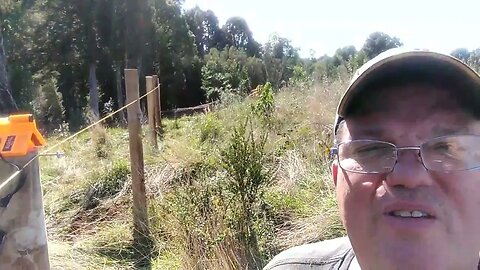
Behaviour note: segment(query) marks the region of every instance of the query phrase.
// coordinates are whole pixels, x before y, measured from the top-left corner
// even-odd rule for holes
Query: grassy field
[[[255,112],[261,99],[236,100],[231,98],[210,113],[164,120],[164,134],[159,140],[159,150],[153,150],[145,138],[144,151],[147,195],[149,207],[151,245],[139,248],[132,245],[132,213],[130,167],[128,157],[128,132],[120,128],[98,128],[84,133],[61,147],[65,158],[42,157],[40,161],[52,269],[259,269],[280,251],[291,246],[342,235],[344,231],[339,221],[329,167],[328,148],[331,142],[331,126],[337,101],[345,83],[337,82],[332,84],[312,87],[308,89],[288,88],[274,94],[274,108],[267,116]],[[60,140],[62,136],[48,138],[49,146]]]

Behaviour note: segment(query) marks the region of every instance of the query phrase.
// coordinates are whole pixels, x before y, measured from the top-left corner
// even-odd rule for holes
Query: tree
[[[466,63],[468,60],[470,56],[470,52],[465,48],[458,48],[454,50],[450,53],[453,57],[455,57],[462,61]]]
[[[147,0],[126,0],[126,16],[130,19],[125,21],[126,25],[126,37],[128,37],[126,40],[126,68],[137,68],[139,69],[142,65],[142,52],[144,49],[144,44],[146,28],[147,6]]]
[[[389,49],[399,47],[404,44],[396,37],[392,37],[382,32],[375,32],[370,34],[363,46],[362,51],[364,51],[368,59],[372,59],[379,54]]]
[[[250,61],[245,51],[234,47],[230,47],[220,51],[213,48],[205,57],[205,65],[202,69],[202,87],[210,100],[215,100],[221,97],[222,94],[226,92],[233,91],[240,94],[247,94],[251,89],[251,84],[247,64],[252,63],[254,66],[254,62]]]
[[[466,62],[468,65],[478,72],[480,72],[480,48],[473,50],[469,53],[469,56]]]
[[[228,19],[222,29],[225,35],[227,46],[232,46],[246,51],[248,56],[259,56],[260,52],[260,45],[254,40],[253,35],[249,28],[247,22],[243,18],[239,17],[233,17]]]
[[[1,25],[0,26],[0,113],[8,114],[17,110],[17,106],[11,94],[8,75],[7,70],[7,59],[3,43],[3,37]]]
[[[80,11],[79,2],[74,0],[49,0],[37,7],[45,19],[39,22],[36,27],[35,31],[32,35],[36,39],[34,51],[36,64],[33,68],[33,74],[40,73],[45,74],[58,73],[58,79],[55,80],[62,97],[63,104],[65,108],[65,115],[68,122],[69,126],[73,131],[79,128],[85,123],[85,107],[88,106],[87,99],[89,92],[88,84],[89,72],[89,68],[88,59],[86,55],[88,48],[87,44],[85,22],[81,15]],[[47,82],[52,79],[47,76],[40,76]],[[38,82],[40,85],[44,82]]]
[[[86,48],[85,55],[88,66],[89,74],[88,78],[89,92],[89,100],[91,116],[93,121],[98,120],[100,115],[99,106],[99,95],[97,78],[96,74],[97,68],[96,70],[97,65],[99,50],[97,41],[98,39],[96,15],[98,11],[97,0],[83,0],[76,3],[78,6],[79,17],[83,24],[84,31],[82,33],[85,38]]]
[[[104,94],[101,102],[107,102],[111,99],[116,100],[115,104],[117,109],[123,107],[125,103],[125,94],[122,81],[123,70],[125,66],[126,59],[126,31],[124,26],[126,25],[126,0],[106,0],[102,1],[98,1],[97,6],[99,11],[97,21],[98,42],[100,47],[99,64],[98,70],[99,82]],[[119,121],[126,124],[125,110],[119,116]]]
[[[162,86],[162,108],[168,108],[190,106],[197,104],[205,100],[204,94],[200,87],[201,83],[199,61],[195,47],[194,37],[191,34],[185,16],[183,16],[181,7],[182,1],[178,0],[156,0],[152,5],[154,35],[151,42],[154,44],[152,49],[154,61],[154,65],[158,73]]]
[[[352,45],[337,49],[334,55],[334,59],[335,65],[339,65],[344,64],[353,59],[354,59],[357,53],[357,52],[356,48]]]
[[[278,35],[276,33],[270,37],[269,41],[265,44],[263,48],[264,52],[263,57],[263,61],[265,66],[267,81],[271,82],[273,87],[278,88],[282,86],[282,82],[288,82],[293,73],[293,67],[298,63],[299,59],[298,49],[294,48],[291,44],[289,40]]]
[[[192,9],[191,9],[186,12],[186,20],[190,30],[194,34],[195,38],[195,43],[199,56],[203,56],[209,52],[211,48],[224,49],[225,43],[224,36],[219,26],[218,18],[216,16],[213,11],[209,10],[205,11],[201,10],[198,6]]]
[[[11,113],[18,110],[17,105],[13,98],[10,84],[8,71],[7,64],[7,55],[4,44],[4,38],[3,34],[5,25],[8,25],[7,17],[8,13],[15,9],[15,5],[19,4],[12,1],[7,0],[0,3],[0,113],[5,114]]]

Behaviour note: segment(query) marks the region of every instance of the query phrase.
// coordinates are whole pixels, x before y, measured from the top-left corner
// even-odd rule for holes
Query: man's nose
[[[428,186],[432,184],[433,180],[427,169],[423,165],[421,158],[419,154],[419,150],[407,149],[409,150],[399,150],[396,164],[394,167],[392,172],[386,176],[386,181],[387,185],[392,186],[401,186],[407,188],[413,189],[422,186]]]

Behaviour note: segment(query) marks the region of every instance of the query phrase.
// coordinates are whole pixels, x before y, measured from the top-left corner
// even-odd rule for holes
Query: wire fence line
[[[116,114],[132,105],[146,97],[150,94],[160,88],[160,84],[154,88],[138,98],[113,112],[110,113],[104,117],[73,134],[64,139],[50,147],[47,148],[39,153],[37,153],[21,167],[17,166],[17,170],[13,173],[0,184],[0,192],[17,176],[30,164],[36,159],[40,156],[45,154],[50,153],[62,145],[68,142],[86,131],[99,124],[112,117]]]

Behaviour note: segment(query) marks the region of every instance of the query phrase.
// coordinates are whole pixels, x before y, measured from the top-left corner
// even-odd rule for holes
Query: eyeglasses
[[[331,154],[336,156],[340,167],[345,170],[351,172],[369,174],[392,172],[398,160],[398,152],[406,150],[412,150],[417,151],[421,162],[426,169],[430,171],[445,172],[462,171],[480,168],[480,136],[474,135],[449,135],[430,139],[418,146],[398,147],[392,143],[376,140],[353,140],[340,143],[331,149]]]

